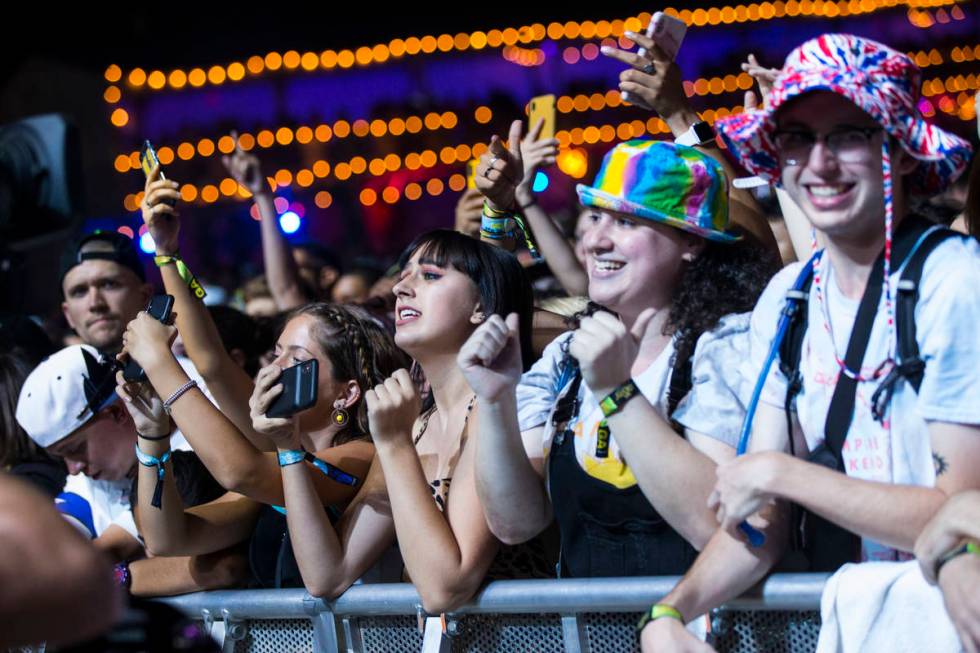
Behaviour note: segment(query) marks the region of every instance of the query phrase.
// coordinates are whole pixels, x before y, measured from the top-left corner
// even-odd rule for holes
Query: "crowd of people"
[[[159,279],[148,279],[131,239],[114,232],[87,233],[70,243],[62,260],[62,309],[78,343],[56,349],[26,317],[3,317],[0,360],[0,617],[0,645],[81,641],[109,628],[121,610],[120,593],[149,597],[228,587],[304,587],[312,596],[334,599],[355,583],[409,581],[417,588],[424,611],[435,616],[465,604],[487,579],[682,576],[680,582],[645,614],[637,630],[643,651],[712,651],[704,615],[775,571],[837,571],[824,594],[820,650],[980,650],[980,406],[974,394],[980,355],[974,320],[980,313],[980,166],[973,164],[960,232],[924,216],[971,163],[968,142],[925,121],[917,110],[921,72],[906,55],[866,38],[828,33],[796,47],[778,70],[746,62],[760,89],[747,95],[745,111],[707,125],[686,101],[678,67],[646,35],[627,34],[643,50],[602,49],[625,65],[618,87],[663,117],[675,139],[623,141],[608,151],[592,183],[578,185],[575,235],[570,239],[537,201],[531,184],[537,169],[554,163],[559,143],[515,120],[506,138],[494,134],[457,209],[455,228],[419,234],[387,275],[365,267],[343,273],[338,257],[319,245],[291,246],[281,231],[260,159],[238,148],[223,161],[233,178],[251,193],[260,213],[264,276],[245,286],[248,313],[203,303],[201,285],[180,256],[180,184],[155,168],[147,177],[140,210],[153,241]],[[315,361],[313,403],[284,417],[273,410],[284,394],[283,370]],[[544,297],[526,275],[527,250],[544,259],[562,292]],[[157,285],[174,300],[168,320],[145,311]],[[861,603],[899,612],[906,623],[861,617]],[[770,193],[769,208],[735,179],[742,175]],[[910,601],[927,628],[908,618]]]

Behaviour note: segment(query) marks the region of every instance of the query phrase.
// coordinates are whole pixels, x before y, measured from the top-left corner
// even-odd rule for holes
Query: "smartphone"
[[[529,115],[528,130],[532,129],[540,119],[544,121],[541,131],[537,139],[542,140],[554,138],[555,132],[555,96],[552,94],[533,97],[529,105]]]
[[[317,397],[318,373],[318,363],[316,359],[311,359],[285,369],[280,376],[278,382],[283,385],[283,391],[273,402],[266,413],[266,417],[286,418],[311,407],[316,403]]]
[[[146,177],[148,178],[154,167],[159,165],[159,160],[155,151],[149,140],[144,140],[141,150],[140,159],[141,167]],[[172,207],[176,205],[175,199],[163,200],[167,204]],[[159,174],[159,179],[166,179],[161,166]]]
[[[653,14],[645,34],[649,38],[655,41],[662,51],[673,61],[676,57],[687,31],[687,25],[683,21],[658,11]],[[651,109],[643,100],[627,92],[620,92],[623,100],[644,108]],[[647,50],[641,47],[636,53],[641,57],[645,57]]]
[[[647,35],[652,38],[664,53],[673,61],[676,57],[687,31],[687,25],[679,19],[657,11],[651,18],[651,23],[647,31]],[[642,47],[640,51],[641,56],[646,53]]]
[[[145,310],[151,316],[162,322],[167,323],[170,319],[174,303],[174,297],[168,294],[154,295],[150,300]],[[147,379],[145,372],[139,364],[130,356],[123,369],[123,375],[125,380],[131,382],[141,382]]]

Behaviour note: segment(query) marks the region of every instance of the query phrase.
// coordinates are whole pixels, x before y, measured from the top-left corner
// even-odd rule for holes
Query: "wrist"
[[[688,106],[686,106],[668,115],[662,117],[675,138],[686,132],[690,127],[701,120],[698,114]]]
[[[377,454],[387,457],[394,455],[398,455],[405,452],[410,452],[412,456],[416,456],[413,442],[409,431],[406,438],[406,433],[388,434],[379,438],[374,433],[374,442]]]
[[[518,206],[523,206],[535,202],[535,197],[530,184],[522,184],[515,189],[514,198]]]

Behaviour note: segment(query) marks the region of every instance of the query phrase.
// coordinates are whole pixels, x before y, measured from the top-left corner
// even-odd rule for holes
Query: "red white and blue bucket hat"
[[[969,142],[924,121],[918,109],[921,83],[921,71],[908,56],[870,39],[846,34],[825,34],[801,44],[789,54],[779,77],[771,90],[768,108],[749,111],[720,120],[714,125],[730,149],[747,171],[778,184],[780,176],[778,153],[773,137],[776,127],[775,115],[785,103],[808,92],[822,90],[841,95],[866,112],[919,163],[907,183],[912,194],[929,195],[941,192],[961,174],[969,161],[971,150]]]

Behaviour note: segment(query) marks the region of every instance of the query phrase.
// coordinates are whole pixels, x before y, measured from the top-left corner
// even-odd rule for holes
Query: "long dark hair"
[[[366,392],[382,382],[399,368],[408,368],[412,361],[394,342],[390,334],[369,317],[361,315],[341,305],[322,303],[314,303],[302,307],[290,314],[290,319],[302,315],[307,315],[315,319],[314,337],[333,367],[334,381],[356,380],[362,395],[350,409],[355,418],[352,425],[335,435],[334,444],[341,444],[358,439],[370,439],[366,403],[363,399]]]
[[[533,312],[533,293],[522,267],[512,254],[455,231],[440,229],[423,233],[406,247],[399,258],[398,265],[402,269],[416,252],[421,252],[426,259],[441,267],[451,267],[469,277],[476,287],[485,316],[496,314],[506,317],[509,313],[517,313],[519,317],[519,332],[523,369],[527,370],[533,362],[531,339]],[[431,396],[425,399],[423,409],[431,407]]]

